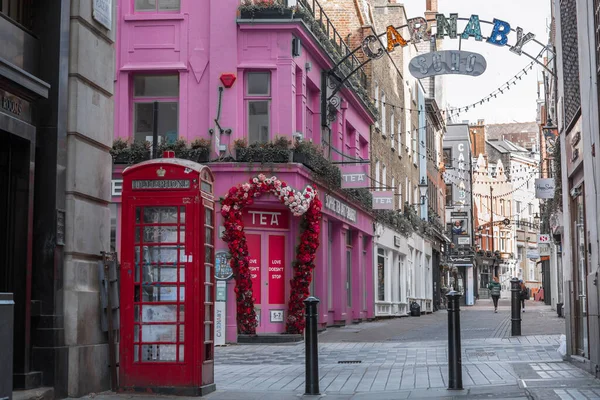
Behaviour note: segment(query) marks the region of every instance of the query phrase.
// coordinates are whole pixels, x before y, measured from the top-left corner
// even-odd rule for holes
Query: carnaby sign
[[[371,59],[381,58],[387,52],[391,52],[398,46],[403,47],[411,43],[415,44],[423,41],[428,42],[434,35],[436,39],[442,39],[447,36],[452,39],[458,38],[465,40],[472,38],[476,41],[481,41],[501,47],[507,46],[510,51],[518,55],[523,53],[523,46],[528,43],[534,41],[535,35],[529,31],[526,35],[521,27],[517,27],[514,32],[509,22],[494,18],[492,22],[480,21],[479,16],[474,14],[467,18],[460,18],[456,12],[448,15],[437,13],[435,19],[437,32],[433,34],[426,19],[422,17],[410,18],[405,25],[398,27],[391,25],[387,27],[386,32],[377,36],[387,36],[387,47],[383,47],[378,37],[374,35],[367,36],[361,44],[363,52]],[[493,25],[487,38],[482,35],[481,23]],[[460,33],[458,29],[458,20],[467,21]],[[515,37],[512,44],[508,44],[510,35]],[[403,27],[407,29],[402,31]]]
[[[373,209],[377,209],[392,210],[394,209],[394,195],[392,191],[376,191],[372,193],[372,203]]]
[[[370,185],[367,172],[367,165],[346,165],[341,168],[342,178],[342,188],[366,188]]]
[[[409,66],[409,71],[415,78],[420,79],[437,75],[450,74],[466,75],[476,77],[484,73],[487,67],[487,63],[485,59],[482,55],[464,51],[450,50],[448,51],[442,51],[432,52],[417,56],[410,61]]]

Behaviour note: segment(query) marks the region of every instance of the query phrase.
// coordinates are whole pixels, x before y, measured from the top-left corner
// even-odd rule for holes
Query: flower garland
[[[221,214],[224,219],[224,225],[225,231],[223,239],[228,245],[231,255],[231,266],[235,274],[236,284],[235,288],[237,307],[238,331],[243,334],[255,334],[257,322],[252,289],[251,275],[249,270],[248,249],[242,217],[243,207],[254,204],[254,199],[265,193],[270,193],[274,195],[289,208],[294,216],[304,216],[300,241],[297,251],[293,277],[290,283],[291,288],[286,325],[286,333],[303,333],[305,321],[303,300],[309,295],[309,288],[312,278],[312,273],[316,251],[319,245],[319,238],[322,204],[317,197],[317,191],[308,185],[302,192],[295,190],[274,176],[267,178],[263,173],[245,183],[231,188],[221,202]]]

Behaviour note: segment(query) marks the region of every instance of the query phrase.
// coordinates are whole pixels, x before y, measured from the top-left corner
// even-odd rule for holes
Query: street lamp
[[[548,117],[546,125],[542,127],[544,137],[546,141],[547,145],[547,149],[549,153],[553,152],[556,143],[557,133],[557,126],[554,125],[552,119]]]
[[[423,176],[419,185],[418,185],[420,193],[421,201],[420,205],[424,205],[425,203],[425,199],[427,198],[427,194],[428,186],[427,182],[426,182],[424,177]]]

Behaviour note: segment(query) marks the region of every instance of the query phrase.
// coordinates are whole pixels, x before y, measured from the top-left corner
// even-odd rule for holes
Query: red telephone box
[[[209,168],[188,160],[165,158],[146,161],[123,170],[122,217],[122,243],[121,290],[120,390],[152,391],[188,395],[202,395],[214,391],[214,309],[215,287],[214,267],[215,213],[213,189],[215,180]]]

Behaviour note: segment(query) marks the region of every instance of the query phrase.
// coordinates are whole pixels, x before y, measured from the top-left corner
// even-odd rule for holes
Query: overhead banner
[[[417,79],[447,74],[464,75],[476,77],[482,75],[485,71],[487,67],[487,63],[484,57],[479,54],[465,51],[453,50],[443,51],[432,52],[416,56],[409,62],[409,71]]]
[[[350,188],[368,188],[370,185],[367,172],[367,165],[346,165],[341,168],[342,180],[341,184],[343,189]]]
[[[555,193],[556,187],[555,182],[553,178],[541,178],[535,180],[536,198],[541,199],[553,199]]]
[[[394,193],[391,191],[376,191],[372,193],[372,201],[373,209],[390,210],[394,210]]]

